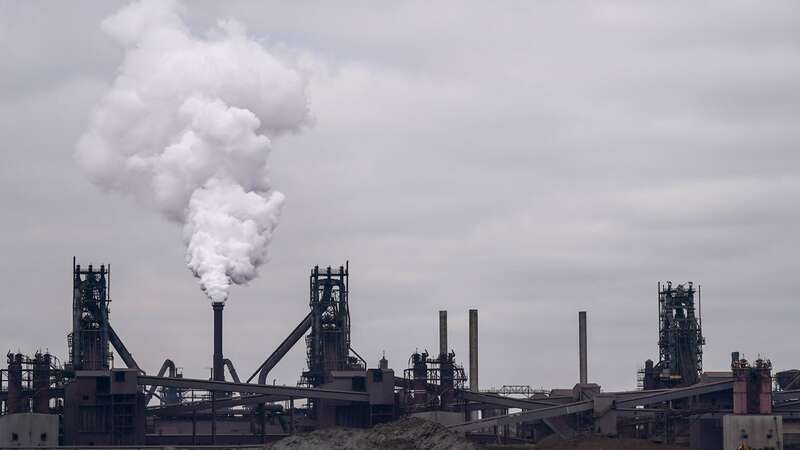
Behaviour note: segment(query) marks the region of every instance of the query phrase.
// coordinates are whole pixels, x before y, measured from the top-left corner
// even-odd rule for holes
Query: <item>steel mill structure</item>
[[[424,342],[410,342],[407,364],[395,372],[383,356],[374,368],[354,350],[350,329],[349,266],[312,268],[309,277],[308,312],[244,382],[231,360],[225,357],[222,334],[224,303],[212,303],[213,325],[212,373],[210,379],[184,377],[171,357],[154,374],[141,368],[111,324],[111,265],[82,266],[73,261],[72,328],[67,336],[68,353],[63,362],[55,355],[40,351],[31,356],[8,352],[7,367],[0,371],[0,447],[125,446],[254,445],[277,440],[293,433],[334,426],[367,427],[411,415],[435,420],[478,442],[532,443],[554,435],[567,439],[582,435],[634,437],[704,449],[765,448],[785,449],[800,448],[800,370],[788,370],[772,375],[771,361],[760,358],[750,361],[733,351],[730,366],[722,371],[704,371],[699,289],[692,284],[658,284],[658,362],[647,360],[638,375],[639,389],[623,392],[606,392],[590,380],[587,311],[578,311],[578,378],[562,388],[534,389],[525,384],[482,389],[478,382],[478,309],[458,313],[469,329],[468,368],[463,367],[448,342],[448,311],[438,311],[439,341],[436,354],[418,348],[437,348]],[[303,339],[308,360],[295,385],[268,384],[268,375],[286,354]]]

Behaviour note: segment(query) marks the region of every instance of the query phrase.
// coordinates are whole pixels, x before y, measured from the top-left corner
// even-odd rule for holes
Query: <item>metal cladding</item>
[[[733,394],[733,414],[773,414],[771,363],[769,360],[758,359],[751,365],[745,358],[739,358],[738,352],[733,352],[731,367],[734,381]]]
[[[223,336],[223,313],[224,303],[220,302],[211,303],[214,314],[214,324],[213,337],[214,343],[213,366],[213,379],[216,381],[224,381],[225,379],[224,375]]]
[[[579,380],[580,384],[588,384],[588,372],[587,349],[587,318],[586,311],[580,311],[579,314]]]
[[[448,352],[448,345],[447,338],[448,340],[447,332],[448,334],[447,325],[447,311],[442,309],[439,313],[439,355],[446,355]]]
[[[469,378],[470,390],[474,392],[479,392],[478,373],[478,309],[469,309]]]

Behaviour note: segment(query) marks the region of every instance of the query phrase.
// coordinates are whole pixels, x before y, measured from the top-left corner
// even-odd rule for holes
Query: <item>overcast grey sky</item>
[[[799,366],[797,346],[800,165],[800,3],[759,1],[696,2],[190,2],[185,21],[200,36],[220,18],[235,17],[265,46],[307,66],[314,127],[278,140],[271,158],[274,186],[288,196],[281,222],[271,246],[271,260],[249,286],[233,288],[225,313],[225,354],[248,376],[307,312],[307,271],[314,265],[351,264],[351,304],[354,348],[374,365],[384,349],[392,367],[401,372],[414,349],[437,349],[437,310],[449,310],[451,345],[466,366],[467,309],[479,308],[481,385],[528,384],[538,387],[571,387],[577,379],[577,310],[589,311],[590,378],[607,389],[632,388],[643,360],[657,357],[656,282],[692,280],[702,285],[706,369],[726,369],[731,350],[769,357],[779,369]],[[0,281],[4,287],[0,313],[0,348],[30,352],[43,347],[63,357],[70,324],[72,255],[84,264],[112,263],[112,323],[142,366],[152,372],[169,356],[191,377],[207,376],[211,360],[211,307],[186,266],[180,228],[125,197],[103,192],[86,180],[74,161],[75,144],[86,127],[90,110],[115,78],[123,53],[100,29],[100,21],[126,3],[109,1],[57,2],[0,0],[0,206]],[[306,359],[300,344],[273,372],[279,383],[295,384]]]

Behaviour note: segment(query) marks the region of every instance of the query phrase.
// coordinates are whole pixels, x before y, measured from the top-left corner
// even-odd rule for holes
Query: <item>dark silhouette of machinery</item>
[[[687,386],[697,383],[702,372],[702,346],[706,343],[702,334],[702,320],[695,306],[695,289],[692,282],[675,286],[669,281],[665,284],[659,283],[658,290],[659,312],[659,361],[655,364],[650,360],[646,361],[645,368],[641,371],[643,388],[647,390],[654,389]]]
[[[308,369],[302,373],[301,384],[316,387],[330,382],[331,371],[352,370],[364,370],[356,357],[350,356],[351,349],[350,332],[350,317],[348,301],[348,284],[349,268],[342,266],[336,271],[332,271],[331,266],[322,272],[317,265],[312,270],[309,280],[310,298],[310,332],[306,339]]]
[[[437,358],[430,358],[428,352],[425,351],[421,353],[416,352],[409,357],[409,368],[404,370],[405,385],[412,387],[405,390],[406,397],[404,403],[409,411],[434,408],[445,410],[454,406],[455,395],[458,390],[463,390],[467,379],[463,367],[455,363],[455,352],[452,351],[440,354]]]
[[[73,269],[73,330],[67,339],[70,350],[69,365],[75,370],[105,370],[110,367],[109,334],[108,310],[109,301],[107,285],[110,274],[106,271],[105,265],[101,265],[99,270],[94,270],[93,266],[89,264],[88,269],[82,269],[80,265],[75,265]]]

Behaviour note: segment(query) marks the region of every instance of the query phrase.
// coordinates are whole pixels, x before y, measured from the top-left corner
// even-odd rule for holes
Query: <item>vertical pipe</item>
[[[768,361],[764,361],[759,358],[756,362],[756,372],[758,380],[759,401],[758,414],[772,414],[772,388],[771,365]]]
[[[439,331],[440,351],[438,355],[443,356],[447,355],[448,351],[447,332],[447,310],[443,310],[439,312]]]
[[[258,407],[259,416],[260,424],[260,435],[261,439],[260,440],[262,444],[266,442],[266,421],[265,404],[259,404]]]
[[[294,434],[294,398],[290,396],[289,401],[289,432],[290,434]]]
[[[580,311],[579,314],[579,380],[580,384],[584,384],[588,383],[588,372],[587,349],[587,320],[586,311]]]
[[[702,313],[701,292],[701,285],[698,284],[698,312],[699,326],[700,334],[702,337]]]
[[[80,266],[76,264],[76,258],[73,256],[73,330],[72,334],[71,363],[74,369],[78,370],[82,369],[82,350],[81,341],[82,339],[80,326],[82,315],[82,303],[80,287],[81,287]]]
[[[216,418],[217,420],[216,402],[216,398],[217,392],[212,390],[211,395],[212,404],[211,413],[212,417],[211,418],[212,422],[211,423],[211,437],[212,445],[216,445],[217,441],[217,425]]]
[[[26,412],[23,408],[22,375],[22,354],[14,354],[8,353],[8,388],[6,404],[7,414],[13,414]]]
[[[469,372],[470,390],[474,392],[479,392],[478,373],[478,309],[469,309]]]
[[[223,356],[223,322],[222,315],[224,304],[223,302],[213,302],[212,306],[214,313],[214,344],[213,367],[213,380],[218,381],[224,381]]]
[[[732,362],[731,365],[734,381],[733,390],[733,414],[739,415],[748,414],[748,389],[749,367],[741,363],[738,352],[732,352],[731,357]]]
[[[49,396],[50,374],[50,353],[42,354],[38,352],[35,356],[33,370],[33,413],[49,414]]]

